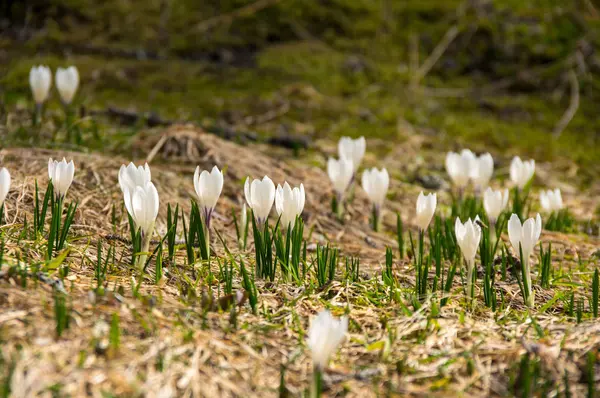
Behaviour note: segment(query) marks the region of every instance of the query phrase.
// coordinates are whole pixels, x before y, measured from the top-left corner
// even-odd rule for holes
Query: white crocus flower
[[[59,67],[56,71],[55,78],[55,83],[58,90],[61,98],[64,104],[69,105],[72,101],[74,97],[78,87],[79,83],[79,74],[77,69],[74,65],[67,68],[63,68]]]
[[[10,189],[11,181],[11,177],[9,172],[6,168],[2,167],[4,168],[0,168],[0,209],[3,205],[5,200],[8,193]]]
[[[362,186],[374,206],[378,209],[383,205],[389,186],[389,175],[385,167],[380,170],[374,168],[365,171],[362,176]]]
[[[497,220],[499,216],[506,207],[508,202],[509,197],[509,193],[508,189],[495,191],[488,187],[484,193],[483,202],[486,213],[491,224],[494,224]]]
[[[543,209],[548,212],[560,211],[563,207],[563,203],[560,189],[556,188],[558,189],[553,190],[543,191],[540,192],[540,202]]]
[[[294,228],[296,217],[301,215],[305,202],[305,192],[303,184],[300,184],[300,187],[291,188],[289,184],[285,182],[283,187],[278,184],[276,192],[275,201],[276,210],[280,218],[280,223],[283,230],[287,232],[288,228],[292,229]]]
[[[62,199],[66,194],[73,181],[74,173],[74,164],[72,160],[67,163],[65,158],[61,161],[56,161],[50,158],[48,164],[48,174],[53,186],[54,192],[56,197]]]
[[[35,103],[39,107],[45,102],[48,96],[52,83],[52,77],[50,68],[41,64],[40,66],[35,66],[31,68],[29,76],[29,81]]]
[[[482,190],[489,186],[488,185],[493,173],[494,167],[494,162],[492,156],[488,153],[486,153],[476,158],[474,162],[474,166],[471,171],[471,178],[473,182],[477,189]]]
[[[344,157],[340,157],[340,159],[330,158],[328,159],[327,168],[328,175],[332,183],[334,189],[339,197],[341,198],[351,182],[353,174],[353,160]]]
[[[457,216],[455,223],[455,233],[457,241],[467,265],[467,295],[472,298],[474,297],[473,274],[475,267],[475,260],[481,237],[481,227],[475,222],[473,222],[469,217],[468,221],[463,224]]]
[[[416,223],[420,230],[420,231],[424,232],[426,230],[430,223],[435,211],[437,202],[436,195],[435,193],[425,195],[421,191],[417,199],[416,208]]]
[[[150,169],[147,163],[143,166],[136,167],[134,163],[130,162],[128,166],[122,165],[120,168],[118,176],[119,185],[123,193],[127,190],[132,190],[139,186],[145,186],[147,182],[151,182],[151,174]]]
[[[534,296],[532,292],[531,275],[529,264],[529,259],[539,239],[542,228],[542,221],[539,213],[535,218],[529,218],[522,225],[519,217],[513,213],[508,223],[508,229],[509,239],[513,248],[518,255],[522,251],[523,257],[522,259],[527,283],[528,295],[527,305],[532,307],[534,303]]]
[[[314,367],[319,371],[323,370],[329,361],[331,355],[335,352],[347,333],[348,325],[348,320],[345,316],[338,319],[334,318],[329,311],[325,310],[312,319],[308,334],[308,345],[311,350]]]
[[[337,215],[338,219],[342,219],[344,205],[343,204],[345,193],[353,179],[354,173],[353,161],[343,156],[338,160],[331,158],[328,159],[327,168],[327,172],[336,194],[332,201],[332,211]]]
[[[194,187],[199,200],[199,204],[206,224],[207,229],[209,229],[212,212],[213,212],[221,193],[223,186],[223,173],[219,170],[217,166],[213,167],[210,173],[206,170],[200,171],[200,167],[198,165],[193,176]]]
[[[152,182],[148,181],[143,185],[137,186],[130,190],[128,189],[124,191],[124,199],[126,208],[136,225],[141,231],[144,237],[149,238],[153,231],[156,218],[158,214],[159,206],[159,199],[157,189]]]
[[[361,136],[361,137],[353,140],[352,138],[348,137],[343,137],[339,140],[338,145],[338,151],[340,158],[348,159],[352,161],[353,173],[356,173],[364,156],[366,149],[366,142],[365,138]]]
[[[149,181],[142,185],[136,186],[132,189],[124,189],[124,199],[126,208],[134,223],[141,233],[141,251],[143,254],[137,257],[137,266],[140,271],[140,279],[143,275],[143,268],[146,262],[147,254],[159,209],[159,199],[157,190],[153,183]]]
[[[247,178],[244,186],[245,196],[248,205],[252,210],[257,223],[262,225],[267,219],[271,210],[275,197],[275,186],[271,179],[267,176],[264,176],[262,180],[258,179],[250,180],[250,177]]]
[[[462,191],[467,185],[475,165],[476,159],[475,155],[469,149],[464,149],[461,153],[449,152],[446,157],[445,164],[447,173],[448,173],[454,185],[455,185]]]
[[[523,189],[533,176],[535,172],[535,160],[523,161],[516,155],[511,162],[510,169],[510,177],[513,182],[518,188]]]
[[[389,175],[385,167],[380,170],[373,168],[363,172],[362,179],[362,186],[373,205],[373,226],[374,230],[378,230],[378,225],[381,211],[389,186]]]

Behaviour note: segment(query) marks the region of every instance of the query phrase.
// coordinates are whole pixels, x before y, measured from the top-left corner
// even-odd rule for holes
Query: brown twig
[[[575,115],[579,107],[580,99],[579,84],[576,73],[571,69],[568,74],[571,90],[571,98],[569,106],[552,132],[555,139],[559,138],[563,131],[568,125],[572,119]]]
[[[251,15],[263,9],[278,3],[281,0],[258,0],[258,1],[235,10],[227,14],[219,15],[208,19],[201,22],[196,25],[195,30],[198,32],[204,32],[217,25],[229,25],[234,19]]]
[[[411,79],[411,86],[414,87],[418,86],[419,82],[427,75],[436,63],[441,57],[453,41],[458,35],[461,31],[457,25],[453,25],[447,31],[442,39],[427,58],[424,62],[419,68],[413,75]]]

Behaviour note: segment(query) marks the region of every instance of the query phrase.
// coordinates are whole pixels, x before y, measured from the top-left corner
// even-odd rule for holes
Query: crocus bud
[[[325,310],[317,315],[312,321],[308,333],[308,345],[311,349],[313,362],[314,366],[320,370],[324,369],[327,365],[331,356],[343,340],[347,332],[348,326],[348,320],[346,316],[339,319],[334,318],[329,311]]]
[[[510,169],[510,177],[514,184],[518,186],[521,189],[523,189],[533,176],[535,171],[535,161],[531,160],[523,162],[518,156],[515,156],[511,162]]]
[[[471,171],[471,178],[475,186],[479,189],[485,189],[488,185],[493,173],[494,167],[494,162],[492,157],[489,153],[485,153],[474,160],[474,166]]]
[[[128,189],[124,190],[124,199],[126,208],[129,214],[132,218],[137,228],[139,228],[145,237],[149,237],[153,231],[159,208],[159,199],[157,190],[152,182],[148,181],[143,185],[134,187],[132,190]]]
[[[0,168],[0,208],[3,205],[7,195],[10,189],[11,181],[11,177],[9,171],[5,168]]]
[[[118,176],[119,185],[123,193],[127,190],[132,190],[139,186],[145,186],[147,182],[151,182],[151,174],[150,169],[147,163],[143,166],[136,167],[134,163],[130,162],[128,166],[122,165],[120,168]]]
[[[49,67],[41,65],[36,67],[35,66],[31,68],[29,76],[29,81],[35,103],[39,106],[44,103],[48,96],[51,87],[52,81],[51,71]]]
[[[474,223],[469,217],[468,221],[463,224],[457,216],[455,223],[455,231],[456,239],[467,265],[467,281],[466,285],[467,289],[467,295],[472,298],[474,297],[473,281],[475,265],[475,260],[481,237],[481,228],[478,224],[479,219],[477,217]]]
[[[275,186],[271,179],[267,176],[264,176],[262,180],[258,179],[250,180],[250,177],[247,178],[244,186],[245,196],[248,206],[252,209],[257,222],[262,225],[267,219],[271,210],[275,197]]]
[[[514,250],[519,253],[519,247],[521,246],[525,260],[525,261],[534,250],[534,248],[538,241],[541,233],[542,225],[540,214],[537,214],[536,218],[528,218],[522,225],[519,218],[516,214],[512,214],[508,224],[509,239]]]
[[[534,301],[534,296],[532,292],[531,275],[529,263],[529,258],[533,252],[541,234],[542,226],[542,220],[538,213],[535,219],[529,218],[522,225],[519,218],[516,214],[512,214],[508,224],[508,229],[509,239],[513,248],[518,255],[522,250],[523,258],[523,264],[525,276],[527,282],[528,294],[528,299],[525,303],[532,308]]]
[[[421,191],[417,199],[416,208],[416,223],[421,231],[425,231],[427,228],[434,214],[436,207],[437,202],[436,193],[425,195]]]
[[[339,140],[338,145],[338,150],[340,158],[344,158],[348,159],[352,161],[353,169],[353,174],[357,171],[364,156],[366,148],[366,142],[365,138],[361,136],[361,137],[353,140],[352,138],[348,137],[343,137]]]
[[[548,212],[558,211],[562,209],[563,203],[560,189],[556,188],[558,189],[553,190],[543,191],[540,192],[540,203],[543,209]]]
[[[55,161],[50,158],[48,164],[48,172],[49,178],[52,182],[55,195],[59,198],[63,199],[72,183],[74,175],[74,164],[72,160],[67,163],[65,158],[61,161]]]
[[[506,207],[509,197],[509,192],[507,188],[503,191],[499,190],[495,191],[488,187],[484,193],[483,204],[488,218],[491,222],[495,222],[499,216]]]
[[[352,179],[354,170],[352,160],[341,156],[339,160],[332,158],[328,159],[327,169],[328,175],[332,183],[334,189],[339,196],[343,195],[350,183]]]
[[[283,187],[280,185],[277,186],[275,202],[277,212],[280,217],[280,224],[285,232],[288,228],[293,229],[295,224],[296,217],[302,214],[305,202],[305,191],[302,183],[299,187],[291,188],[289,184],[285,182]]]
[[[371,201],[376,208],[376,209],[380,209],[385,199],[389,185],[389,175],[386,169],[382,167],[381,171],[375,168],[363,171],[362,180],[362,186]]]
[[[67,68],[63,68],[59,67],[56,71],[55,78],[56,86],[59,92],[61,98],[64,104],[70,104],[74,97],[78,87],[79,83],[79,76],[77,68],[75,66],[71,66]]]
[[[481,227],[475,222],[473,222],[469,217],[468,221],[463,224],[457,216],[455,223],[455,233],[457,240],[457,242],[467,263],[472,263],[475,259],[479,245],[481,236]]]
[[[198,165],[193,178],[194,183],[194,187],[199,200],[199,205],[203,212],[208,227],[210,224],[210,217],[220,196],[223,186],[223,173],[219,170],[217,166],[213,167],[210,173],[204,169],[201,173]]]
[[[454,185],[461,189],[463,189],[468,184],[472,171],[475,167],[476,159],[475,155],[469,149],[465,149],[459,154],[454,152],[450,152],[447,154],[445,163],[446,169]]]

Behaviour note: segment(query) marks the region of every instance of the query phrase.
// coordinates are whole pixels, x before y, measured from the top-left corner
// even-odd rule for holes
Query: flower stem
[[[313,371],[313,381],[311,391],[311,398],[319,398],[321,397],[322,385],[322,371],[319,366],[314,366]]]
[[[523,260],[524,264],[521,265],[524,267],[525,276],[527,281],[527,290],[526,305],[531,308],[534,306],[535,297],[533,292],[531,278],[531,272],[529,263],[530,253],[524,253]]]
[[[336,197],[335,208],[336,215],[339,220],[342,221],[343,219],[343,195],[338,193]]]
[[[42,106],[44,106],[40,103],[36,103],[35,106],[33,122],[34,126],[37,126],[41,124],[42,116]]]
[[[379,232],[380,215],[380,211],[378,206],[377,205],[373,205],[372,213],[371,217],[372,227],[375,232]]]
[[[146,233],[145,231],[141,231],[142,236],[141,241],[142,239],[141,246],[141,253],[137,259],[137,267],[139,274],[139,281],[140,283],[143,279],[144,268],[146,261],[148,252],[151,239],[151,233]]]
[[[474,286],[473,279],[474,275],[475,263],[474,259],[471,259],[467,260],[467,296],[469,297],[471,304],[474,298]]]
[[[492,260],[494,259],[495,251],[494,249],[498,249],[497,248],[496,244],[499,238],[496,235],[496,220],[494,219],[490,219],[489,222],[489,243]]]

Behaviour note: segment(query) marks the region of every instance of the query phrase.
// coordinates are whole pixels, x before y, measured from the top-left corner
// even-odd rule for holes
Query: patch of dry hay
[[[187,126],[175,126],[160,136],[139,141],[140,152],[152,154],[152,175],[161,199],[158,231],[165,233],[166,203],[179,203],[187,212],[194,193],[191,179],[195,166],[226,168],[225,183],[214,224],[234,249],[235,236],[230,209],[238,209],[243,200],[243,180],[249,175],[256,178],[268,174],[277,183],[305,184],[307,195],[306,216],[307,230],[314,229],[310,243],[332,241],[346,254],[358,255],[371,282],[355,284],[336,282],[308,297],[302,288],[281,282],[273,285],[259,281],[259,315],[252,315],[247,305],[237,313],[238,330],[232,330],[229,313],[205,312],[201,300],[190,299],[181,286],[184,275],[191,278],[194,273],[185,263],[182,249],[162,286],[153,285],[150,276],[142,288],[143,301],[131,297],[128,244],[116,242],[118,264],[109,272],[106,296],[95,295],[94,264],[98,239],[108,246],[108,234],[128,236],[117,179],[118,166],[128,160],[111,156],[26,149],[2,149],[0,156],[13,175],[13,187],[8,199],[8,229],[17,228],[32,217],[34,176],[43,188],[47,181],[47,157],[71,157],[76,165],[75,181],[67,196],[80,202],[73,231],[80,239],[72,242],[68,262],[70,271],[65,283],[73,318],[71,327],[57,340],[54,330],[52,287],[29,278],[26,289],[18,285],[19,278],[0,279],[0,330],[3,358],[16,361],[11,385],[14,397],[49,395],[50,386],[58,385],[64,395],[101,397],[106,390],[116,395],[159,397],[182,396],[266,397],[279,395],[280,365],[286,364],[286,385],[292,396],[299,396],[309,384],[311,374],[310,355],[303,341],[309,318],[327,303],[339,314],[350,308],[350,336],[332,362],[325,381],[330,396],[381,396],[390,388],[395,395],[446,396],[464,391],[473,396],[511,395],[507,371],[528,351],[542,358],[544,369],[564,390],[564,370],[568,370],[572,397],[585,394],[581,363],[586,353],[600,348],[600,323],[588,322],[576,325],[555,309],[535,316],[548,335],[538,341],[529,318],[490,313],[485,308],[463,316],[458,287],[449,305],[442,308],[437,318],[429,318],[430,302],[408,317],[397,304],[376,305],[367,298],[370,289],[385,289],[377,281],[386,245],[395,246],[393,235],[368,231],[368,202],[358,188],[345,223],[341,224],[328,213],[331,193],[326,173],[319,167],[289,157],[289,153],[255,144],[240,146]],[[571,253],[590,253],[600,245],[595,239],[544,232],[544,240],[557,241],[555,257],[576,269]],[[401,211],[407,223],[418,189],[395,179],[390,186],[395,195],[388,208]],[[43,260],[43,252],[35,242],[12,242],[7,242],[7,255]],[[119,313],[122,343],[117,353],[105,348],[112,313]],[[420,142],[410,140],[386,156],[392,167],[420,147]],[[396,264],[395,272],[403,288],[409,289],[415,282],[409,260]],[[522,299],[515,283],[498,283],[511,307],[522,308]],[[389,211],[384,220],[384,230],[394,231],[396,217]],[[536,303],[544,304],[554,292],[537,289]],[[113,204],[120,219],[114,232],[110,222]],[[222,257],[223,249],[213,236],[213,250]],[[112,291],[123,285],[124,296]],[[236,277],[234,287],[240,288],[240,279]],[[201,282],[196,295],[206,288]]]

